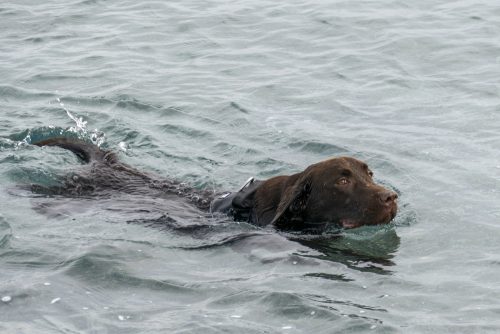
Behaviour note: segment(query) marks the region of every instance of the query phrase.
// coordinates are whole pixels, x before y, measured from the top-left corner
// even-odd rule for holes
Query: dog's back
[[[148,194],[152,196],[168,196],[175,195],[181,198],[186,199],[200,209],[208,210],[214,195],[207,191],[199,191],[184,184],[173,180],[163,179],[152,174],[140,171],[120,161],[115,153],[102,149],[95,145],[76,138],[58,137],[39,141],[32,144],[39,146],[56,146],[73,152],[80,160],[88,165],[69,175],[64,179],[62,187],[53,188],[33,187],[34,191],[41,192],[45,191],[51,193],[77,195],[100,196],[107,194],[111,191],[121,191],[136,194]]]

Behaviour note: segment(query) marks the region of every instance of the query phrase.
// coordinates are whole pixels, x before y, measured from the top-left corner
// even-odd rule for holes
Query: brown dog
[[[221,211],[227,211],[237,218],[247,218],[252,222],[261,226],[272,224],[281,229],[293,230],[316,229],[322,230],[331,224],[346,228],[354,228],[364,225],[387,224],[395,217],[397,210],[397,194],[384,188],[373,181],[373,173],[364,162],[348,157],[338,157],[311,165],[302,172],[288,176],[279,176],[263,181],[251,181],[235,195],[231,195],[223,198],[231,198],[231,206],[225,205]],[[216,199],[214,203],[218,211],[222,207]]]
[[[63,138],[54,138],[35,143],[39,146],[58,146],[72,151],[85,162],[93,164],[89,172],[81,178],[69,177],[64,186],[55,192],[62,193],[69,189],[74,193],[116,190],[145,193],[150,192],[153,197],[163,194],[175,194],[188,200],[200,209],[226,213],[233,216],[235,220],[243,220],[260,226],[273,225],[280,229],[289,230],[322,230],[331,224],[345,228],[353,228],[365,225],[387,224],[395,217],[397,210],[397,194],[373,182],[373,174],[366,164],[354,158],[344,157],[335,158],[314,164],[299,173],[288,176],[278,176],[264,181],[250,180],[239,192],[222,194],[213,201],[213,193],[198,191],[175,182],[158,179],[120,162],[112,152],[102,150],[96,146],[77,139]]]

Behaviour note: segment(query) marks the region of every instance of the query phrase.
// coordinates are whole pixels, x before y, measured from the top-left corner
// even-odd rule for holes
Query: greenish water
[[[496,1],[327,1],[313,0],[280,2],[264,0],[232,2],[222,1],[24,1],[4,1],[0,5],[0,295],[0,332],[7,333],[500,333],[500,95],[500,8]],[[50,184],[81,167],[74,155],[56,148],[41,148],[28,145],[33,140],[62,134],[82,137],[119,152],[120,159],[133,166],[204,189],[235,190],[250,176],[262,178],[299,171],[309,164],[337,155],[350,155],[367,161],[379,182],[400,192],[400,213],[390,226],[350,230],[339,236],[310,240],[230,221],[222,217],[202,218],[184,206],[143,195],[116,194],[106,198],[41,197],[24,189],[28,183]],[[166,213],[177,222],[169,225]]]

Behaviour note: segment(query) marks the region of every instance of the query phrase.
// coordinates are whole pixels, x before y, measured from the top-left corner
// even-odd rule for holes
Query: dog
[[[351,157],[335,157],[309,166],[303,171],[295,174],[278,176],[265,180],[256,180],[252,178],[238,191],[215,196],[212,192],[194,189],[176,181],[163,180],[138,170],[120,161],[115,153],[75,138],[50,138],[32,144],[39,146],[56,146],[72,151],[84,162],[90,165],[85,171],[67,178],[63,185],[59,187],[44,188],[40,186],[34,186],[33,190],[38,192],[43,191],[53,194],[65,194],[80,195],[96,193],[110,195],[114,191],[120,191],[149,194],[153,196],[177,196],[186,200],[197,208],[210,213],[221,212],[227,214],[237,221],[245,221],[262,227],[271,225],[280,230],[295,231],[323,231],[331,226],[348,229],[369,225],[387,224],[397,215],[397,194],[374,182],[373,173],[366,163]]]

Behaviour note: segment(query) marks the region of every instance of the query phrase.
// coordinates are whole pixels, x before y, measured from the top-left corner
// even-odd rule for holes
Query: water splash
[[[66,110],[64,103],[59,99],[61,98],[57,98],[57,100],[62,109],[65,110],[69,118],[70,117],[76,124],[76,128],[74,127],[71,128],[75,130],[73,131],[85,131],[86,129],[86,127],[87,121],[84,121],[81,117],[79,118],[75,116],[67,109]]]
[[[21,133],[13,134],[6,138],[0,139],[0,148],[9,147],[13,146],[15,149],[19,149],[45,139],[59,136],[60,137],[76,137],[86,141],[90,141],[94,144],[99,147],[105,142],[105,133],[97,129],[90,131],[87,128],[87,122],[82,117],[78,117],[67,109],[59,97],[55,99],[59,105],[66,113],[71,120],[75,122],[75,125],[68,128],[63,128],[52,125],[45,126],[32,129],[27,129]]]
[[[75,122],[75,126],[71,127],[67,130],[76,134],[82,138],[89,138],[93,143],[99,147],[105,142],[105,134],[97,129],[90,132],[87,129],[87,121],[84,121],[82,117],[77,117],[66,108],[64,104],[59,97],[56,99],[60,106],[66,113],[69,118]]]

